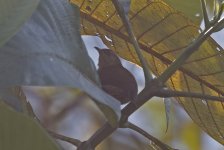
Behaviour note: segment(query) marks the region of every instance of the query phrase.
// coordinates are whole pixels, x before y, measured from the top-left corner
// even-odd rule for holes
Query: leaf
[[[0,47],[14,35],[20,28],[24,23],[32,14],[38,5],[39,1],[40,0],[0,0],[0,42]]]
[[[185,16],[160,0],[153,1],[149,0],[132,0],[129,15],[134,32],[141,48],[142,52],[154,74],[158,76],[174,61],[183,50],[186,47],[199,35],[200,28]],[[223,50],[212,38],[208,38],[200,47],[198,51],[193,54],[188,60],[170,79],[167,83],[167,86],[172,89],[181,91],[190,91],[202,93],[202,88],[207,95],[220,96],[224,95],[224,59]],[[73,3],[79,6],[81,12],[82,22],[82,34],[98,35],[103,39],[105,44],[123,58],[138,64],[139,62],[134,49],[119,17],[112,6],[112,2],[108,0],[82,1],[84,0],[72,0]],[[200,100],[185,98],[178,98],[178,101],[194,121],[196,123],[206,132],[220,143],[224,144],[224,103],[218,102],[211,102],[207,100]]]
[[[39,5],[36,12],[33,15],[18,33],[7,43],[0,50],[0,69],[1,73],[0,80],[0,87],[6,87],[18,85],[28,85],[51,86],[66,86],[79,88],[87,93],[95,99],[95,101],[111,123],[115,124],[120,114],[120,103],[112,97],[101,90],[97,83],[97,74],[94,66],[91,61],[83,44],[79,31],[79,13],[77,8],[71,6],[67,1],[61,0],[42,0]]]
[[[29,150],[27,149],[38,150],[42,149],[45,150],[59,150],[59,148],[57,145],[44,130],[43,128],[33,120],[23,114],[15,112],[9,107],[2,102],[0,100],[0,120],[1,118],[0,125],[0,149],[3,150]]]

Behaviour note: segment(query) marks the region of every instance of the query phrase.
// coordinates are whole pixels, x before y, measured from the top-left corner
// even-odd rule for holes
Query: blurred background
[[[76,89],[66,88],[40,87],[23,87],[28,99],[32,105],[36,114],[46,128],[69,137],[75,138],[85,142],[91,135],[105,123],[106,119],[90,98],[84,93]],[[170,108],[169,121],[168,129],[166,133],[167,122],[164,103],[163,99],[157,98],[156,97],[149,101],[141,108],[132,115],[129,120],[142,128],[155,137],[174,148],[182,150],[223,150],[224,147],[211,138],[196,125],[192,121],[186,113],[174,99],[167,100]],[[97,147],[97,150],[148,150],[151,143],[143,137],[137,133],[128,129],[119,129]],[[92,47],[97,46],[101,48],[106,47],[98,37],[88,36],[83,36],[83,39],[89,54],[97,68],[98,58],[98,52]],[[126,61],[122,60],[124,66],[133,73],[138,83],[139,91],[144,87],[144,78],[142,70],[139,66]],[[74,150],[77,148],[70,144],[57,140],[66,150]],[[220,40],[224,33],[219,33],[214,36],[220,43],[223,48],[223,40]]]

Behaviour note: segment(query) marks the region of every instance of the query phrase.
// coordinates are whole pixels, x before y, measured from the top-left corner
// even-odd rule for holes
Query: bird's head
[[[102,68],[112,66],[121,65],[121,62],[119,58],[112,50],[108,49],[101,49],[97,47],[93,47],[98,51],[99,55],[99,64],[98,62],[99,68]]]

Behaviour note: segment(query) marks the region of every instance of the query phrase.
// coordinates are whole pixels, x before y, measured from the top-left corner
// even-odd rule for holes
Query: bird
[[[98,70],[97,70],[102,87],[103,90],[110,95],[117,99],[121,104],[125,104],[136,99],[137,97],[138,88],[137,83],[134,77],[127,69],[123,67],[121,61],[117,55],[110,49],[101,49],[97,47],[93,47],[98,51],[99,55]]]

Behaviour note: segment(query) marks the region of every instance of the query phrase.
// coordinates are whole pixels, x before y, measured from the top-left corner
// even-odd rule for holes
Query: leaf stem
[[[149,68],[141,52],[141,50],[139,46],[138,41],[136,39],[131,26],[128,16],[125,14],[124,9],[122,6],[122,5],[119,4],[118,0],[112,0],[114,5],[120,16],[128,33],[128,34],[137,54],[141,64],[143,68],[145,80],[145,85],[147,85],[149,81],[153,79],[153,77],[152,73]]]

